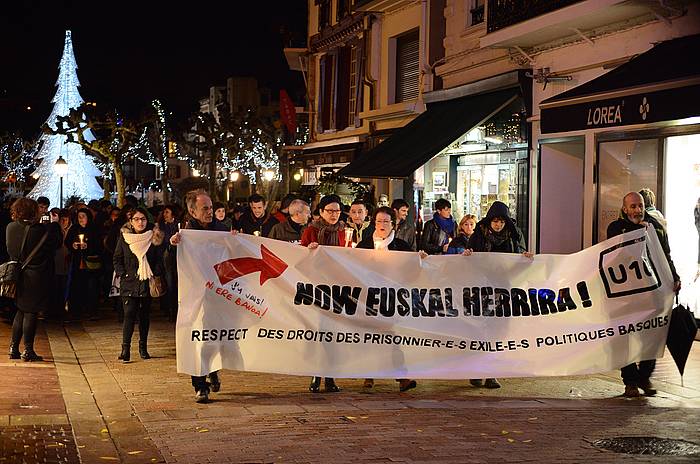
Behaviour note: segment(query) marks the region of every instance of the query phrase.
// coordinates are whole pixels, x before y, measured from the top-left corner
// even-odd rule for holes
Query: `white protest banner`
[[[179,295],[180,303],[176,333],[178,371],[199,376],[221,368],[275,373],[358,378],[423,378],[446,379],[574,375],[607,371],[637,361],[662,357],[673,297],[671,273],[655,233],[643,229],[621,235],[571,255],[539,255],[532,260],[516,254],[476,253],[471,256],[432,256],[422,260],[417,253],[325,247],[312,250],[296,245],[248,235],[184,230],[178,252]]]

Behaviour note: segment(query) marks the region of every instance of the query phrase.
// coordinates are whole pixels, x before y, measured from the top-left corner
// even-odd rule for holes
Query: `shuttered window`
[[[395,103],[416,99],[419,94],[419,32],[417,31],[396,38],[396,84]]]

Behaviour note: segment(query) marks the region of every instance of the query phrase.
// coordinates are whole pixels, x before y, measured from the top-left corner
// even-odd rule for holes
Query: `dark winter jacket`
[[[64,243],[71,256],[71,267],[73,271],[81,269],[81,263],[89,260],[99,262],[101,258],[102,248],[102,242],[100,238],[99,230],[89,224],[84,228],[75,222],[69,229],[66,235]],[[84,234],[84,241],[87,245],[87,249],[74,249],[73,244],[79,241],[78,234]],[[85,264],[82,268],[85,269]]]
[[[388,246],[389,251],[413,251],[408,243],[401,239],[395,237],[392,241]],[[374,249],[374,240],[372,235],[368,235],[360,242],[358,244],[356,248],[367,249]]]
[[[60,227],[57,223],[43,224],[30,224],[26,222],[15,221],[9,224],[6,229],[6,246],[11,259],[21,262],[29,255],[34,247],[38,244],[45,232],[48,232],[47,238],[35,255],[22,272],[21,272],[16,292],[16,305],[19,310],[26,313],[36,313],[49,310],[49,298],[53,291],[54,279],[54,256],[56,251],[61,245],[61,235]],[[21,255],[20,250],[27,226],[29,228],[25,245]]]
[[[495,201],[489,209],[486,216],[482,220],[477,223],[474,232],[469,239],[468,248],[476,252],[524,253],[527,249],[524,238],[524,236],[510,216],[508,206],[499,201]],[[493,218],[501,218],[505,220],[505,225],[502,231],[497,235],[491,228],[491,223]]]
[[[431,219],[424,224],[422,232],[420,249],[421,249],[430,255],[438,255],[443,254],[443,245],[447,244],[454,235],[450,235],[441,228],[435,219]],[[454,224],[454,231],[458,230],[457,224],[452,220]]]
[[[448,251],[447,249],[447,254],[460,254],[464,251],[469,248],[469,238],[463,233],[459,233],[449,244]]]
[[[251,211],[247,210],[241,217],[239,222],[240,224],[240,231],[246,234],[253,235],[255,231],[259,231],[262,237],[268,237],[273,226],[279,223],[277,219],[268,213],[266,213],[263,217],[259,218],[254,217]]]
[[[665,228],[655,219],[646,212],[643,220],[653,226],[670,267],[675,282],[680,280],[671,257],[667,233]],[[610,223],[607,229],[607,239],[631,231],[640,229],[646,227],[642,224],[636,224],[629,220],[624,212],[621,211],[620,216],[614,221]]]
[[[127,224],[122,229],[122,233],[118,239],[113,258],[113,264],[116,275],[120,277],[120,295],[130,297],[150,297],[149,285],[148,280],[139,280],[137,273],[139,264],[138,258],[134,254],[124,239],[123,233],[134,233],[131,225]],[[151,245],[146,253],[146,257],[149,265],[154,276],[162,276],[164,272],[162,254],[164,246],[163,241],[164,233],[159,229],[155,229],[151,241]],[[153,229],[153,225],[148,223],[147,230]]]
[[[294,223],[293,219],[289,218],[288,220],[278,223],[272,228],[268,237],[272,239],[295,243],[300,243],[303,232],[307,225],[305,224],[302,225]]]
[[[400,239],[408,243],[412,251],[416,251],[416,231],[414,225],[407,220],[402,220],[404,221],[399,222],[395,230],[395,235],[397,239]]]

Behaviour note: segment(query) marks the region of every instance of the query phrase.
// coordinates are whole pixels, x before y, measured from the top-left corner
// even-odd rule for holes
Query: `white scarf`
[[[394,239],[395,235],[394,230],[392,230],[389,235],[389,236],[384,239],[382,239],[376,235],[376,230],[373,234],[373,239],[375,243],[375,249],[384,250],[388,249],[389,245]]]
[[[146,254],[152,243],[153,230],[150,230],[139,234],[131,233],[123,233],[124,240],[128,244],[130,249],[139,261],[139,265],[137,273],[139,280],[147,280],[154,275],[153,274],[147,259]]]

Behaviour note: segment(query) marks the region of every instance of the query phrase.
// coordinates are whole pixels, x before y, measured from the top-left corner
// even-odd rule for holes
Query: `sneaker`
[[[640,389],[636,386],[630,385],[626,385],[625,387],[625,391],[623,395],[624,397],[631,398],[636,398],[641,396],[639,390]]]
[[[647,379],[647,380],[640,383],[640,387],[643,391],[645,396],[652,396],[656,395],[657,391],[653,386],[651,382]]]
[[[214,392],[219,392],[221,387],[221,383],[217,372],[213,372],[209,374],[209,380],[211,387],[211,391]]]
[[[207,403],[209,400],[208,396],[209,394],[209,390],[207,389],[197,390],[195,397],[195,402],[198,403]]]
[[[487,378],[484,384],[485,388],[494,389],[501,388],[501,385],[496,378]]]
[[[477,387],[481,387],[483,386],[483,382],[482,379],[470,379],[469,381],[472,386]]]

